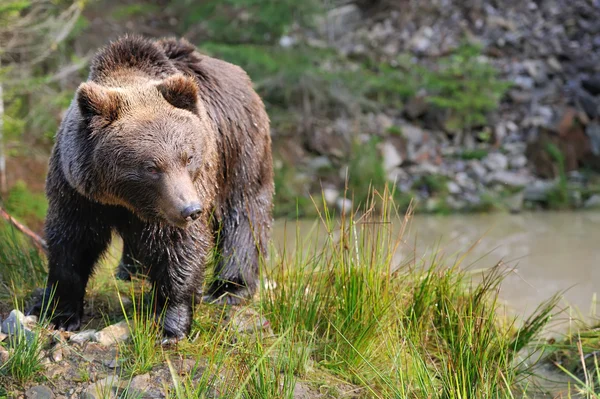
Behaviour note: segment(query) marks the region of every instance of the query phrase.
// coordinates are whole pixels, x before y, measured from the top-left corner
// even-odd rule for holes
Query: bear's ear
[[[94,116],[100,116],[110,121],[113,121],[117,119],[120,106],[119,98],[116,92],[101,86],[93,82],[85,82],[80,85],[77,91],[77,100],[79,108],[83,116],[91,117]]]
[[[157,85],[157,88],[166,101],[175,107],[193,112],[194,114],[198,114],[198,89],[196,84],[193,79],[180,75],[174,75],[164,80],[164,81]]]

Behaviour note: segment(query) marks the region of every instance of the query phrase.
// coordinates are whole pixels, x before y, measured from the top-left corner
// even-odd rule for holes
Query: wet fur
[[[193,297],[203,295],[208,299],[236,303],[253,295],[257,288],[259,259],[265,255],[271,224],[273,177],[268,117],[245,72],[237,66],[200,54],[189,42],[172,39],[153,41],[138,37],[125,37],[111,44],[97,54],[92,64],[88,82],[82,85],[59,130],[51,158],[46,190],[49,201],[46,234],[49,250],[49,281],[47,293],[54,290],[55,324],[70,330],[79,328],[86,286],[95,265],[109,245],[114,230],[122,237],[125,244],[119,275],[126,278],[140,269],[149,276],[155,287],[159,304],[166,307],[164,325],[165,335],[179,337],[189,332]],[[177,123],[178,118],[185,118],[182,109],[198,115],[202,128],[197,137],[203,164],[196,169],[192,178],[206,210],[199,220],[183,229],[169,225],[153,207],[155,193],[144,191],[144,183],[120,184],[115,176],[122,172],[110,160],[96,154],[98,148],[113,148],[116,157],[123,156],[118,140],[136,140],[136,136],[126,137],[127,127],[118,128],[118,120],[135,106],[130,101],[140,101],[135,90],[146,90],[147,85],[156,85],[157,98],[144,96],[143,108],[166,114],[164,123]],[[206,256],[217,247],[216,278],[202,293]],[[153,143],[138,142],[139,151],[170,151],[168,145],[148,148]],[[35,314],[43,309],[39,302],[32,310]],[[158,129],[169,128],[162,125],[152,124]],[[177,109],[167,110],[168,104]]]

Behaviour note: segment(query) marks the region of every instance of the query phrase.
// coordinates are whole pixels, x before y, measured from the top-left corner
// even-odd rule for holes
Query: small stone
[[[49,399],[54,398],[54,395],[52,391],[48,388],[44,386],[40,385],[29,388],[25,393],[25,398],[28,399]]]
[[[456,182],[452,181],[448,181],[447,184],[447,186],[449,193],[454,194],[460,194],[462,190],[460,186]]]
[[[2,346],[0,346],[0,365],[4,364],[8,359],[9,359],[10,355],[7,349],[6,349]]]
[[[120,322],[109,326],[98,332],[94,336],[94,340],[104,346],[110,346],[120,342],[123,342],[129,339],[130,335],[130,330],[126,320]]]
[[[114,358],[103,362],[105,366],[111,369],[114,369],[118,367],[119,365],[118,359],[116,358]]]
[[[14,309],[10,313],[8,317],[2,322],[1,329],[2,332],[9,335],[15,335],[19,331],[25,328],[23,323],[25,316],[23,313],[18,310]]]
[[[30,315],[24,317],[22,322],[24,326],[30,329],[33,329],[36,325],[38,321],[38,317],[34,315]]]
[[[5,334],[0,332],[0,342],[3,342],[8,336],[8,334]]]
[[[595,208],[600,208],[600,194],[595,194],[591,196],[584,202],[583,207],[588,209]]]
[[[530,90],[534,88],[535,82],[533,78],[525,76],[519,76],[521,75],[514,77],[514,82],[516,86],[524,90]]]
[[[53,362],[57,363],[63,360],[63,353],[62,348],[61,348],[57,346],[57,347],[54,348],[51,353],[51,358]]]
[[[519,155],[511,158],[509,162],[511,168],[514,169],[520,169],[524,168],[527,164],[527,159],[525,155]]]
[[[518,173],[509,171],[497,171],[491,173],[487,178],[488,183],[494,183],[512,187],[523,187],[527,185],[531,182],[531,177],[525,174]]]
[[[486,168],[483,166],[481,162],[476,160],[473,160],[468,162],[468,167],[472,174],[476,179],[477,180],[483,180],[483,179],[487,173]]]
[[[147,391],[149,386],[151,382],[150,374],[146,374],[138,375],[134,377],[129,385],[129,389],[131,389],[142,392]]]
[[[323,196],[326,202],[329,206],[335,205],[336,201],[338,198],[340,194],[339,190],[329,187],[325,187],[327,188],[323,188]]]
[[[393,144],[389,142],[384,142],[381,149],[383,160],[384,171],[388,172],[401,165],[402,161],[403,161],[401,155]]]
[[[414,125],[408,124],[404,124],[400,126],[400,128],[403,137],[411,144],[419,145],[423,142],[425,134],[422,129]]]
[[[95,339],[96,331],[97,330],[93,330],[89,329],[91,330],[85,330],[75,334],[71,335],[69,339],[70,342],[76,344],[82,344],[86,342],[91,341]]]
[[[556,181],[546,180],[536,180],[526,186],[525,185],[524,196],[524,201],[541,202],[546,201],[550,192],[555,189],[556,185]]]
[[[336,201],[336,205],[339,211],[344,215],[352,212],[352,202],[351,200],[346,198],[341,197]]]
[[[494,171],[503,170],[507,169],[508,161],[507,157],[503,154],[497,152],[488,154],[483,160],[483,163],[489,170]]]
[[[600,123],[595,122],[591,122],[586,128],[585,133],[589,137],[590,141],[590,145],[591,151],[596,156],[600,155]]]

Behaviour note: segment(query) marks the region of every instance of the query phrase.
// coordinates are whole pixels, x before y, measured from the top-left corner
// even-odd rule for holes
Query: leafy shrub
[[[509,84],[498,78],[498,70],[481,58],[481,47],[469,44],[465,44],[457,49],[455,53],[440,60],[439,69],[432,71],[423,70],[424,86],[429,93],[428,100],[437,107],[448,112],[446,126],[450,131],[468,131],[477,126],[485,125],[488,113],[496,109]]]

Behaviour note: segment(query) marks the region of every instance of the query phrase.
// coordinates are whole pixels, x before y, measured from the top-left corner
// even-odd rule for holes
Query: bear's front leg
[[[157,316],[162,320],[163,332],[166,337],[179,339],[183,338],[189,333],[193,314],[193,308],[194,296],[203,283],[206,254],[211,244],[210,237],[197,231],[187,231],[174,228],[172,233],[164,232],[161,238],[155,238],[153,242],[159,249],[156,257],[148,262],[149,268],[149,276],[153,284]]]
[[[36,314],[50,317],[56,328],[72,331],[80,327],[83,314],[83,302],[87,283],[96,262],[109,245],[111,237],[111,229],[106,223],[106,218],[100,206],[91,203],[69,188],[64,187],[60,195],[54,197],[50,196],[48,215],[45,228],[48,247],[48,261],[49,271],[47,287],[43,295],[29,311],[30,314]]]

